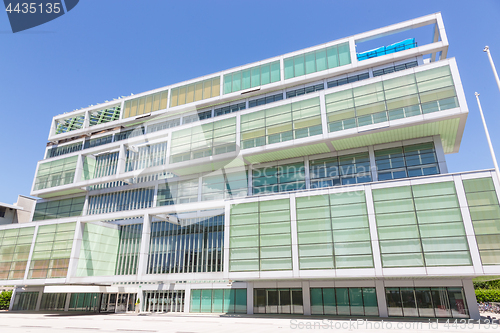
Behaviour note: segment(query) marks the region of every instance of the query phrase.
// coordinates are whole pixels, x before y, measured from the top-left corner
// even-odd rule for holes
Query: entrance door
[[[128,300],[129,294],[125,293],[124,294],[120,293],[119,293],[117,297],[116,313],[121,312],[126,312],[127,310]]]

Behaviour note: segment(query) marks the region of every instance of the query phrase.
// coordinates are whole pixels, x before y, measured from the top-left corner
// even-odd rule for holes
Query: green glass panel
[[[414,198],[415,206],[417,211],[424,210],[439,210],[448,208],[452,208],[459,207],[458,200],[455,194],[449,195],[434,197]]]
[[[476,238],[479,250],[493,250],[500,249],[500,235],[496,234],[497,235],[477,235]]]
[[[204,313],[211,312],[212,312],[212,290],[208,289],[206,289],[201,291],[201,312],[206,312]]]
[[[376,289],[374,288],[363,288],[363,297],[365,312],[365,316],[377,316],[378,314],[378,304],[376,294]]]
[[[406,226],[383,227],[379,227],[378,230],[379,239],[381,240],[402,239],[415,238],[415,239],[419,238],[418,226],[414,225],[404,225]]]
[[[427,266],[471,266],[471,260],[470,255],[468,251],[459,251],[457,252],[440,252],[424,253],[425,261]]]
[[[498,205],[498,199],[495,191],[487,191],[485,192],[480,192],[468,193],[466,194],[467,200],[469,206],[477,206],[494,205]]]
[[[311,309],[311,313],[312,315],[316,315],[316,314],[320,315],[324,314],[323,309],[323,307],[322,288],[310,288]]]
[[[212,312],[220,313],[223,312],[224,294],[224,290],[220,289],[214,289],[213,292],[213,299]]]
[[[339,66],[341,66],[346,65],[351,63],[349,45],[349,43],[344,43],[339,45],[338,44],[339,62]]]
[[[403,186],[401,187],[395,187],[380,189],[374,189],[372,192],[374,201],[383,201],[401,199],[408,198],[412,198],[411,186]]]
[[[235,226],[231,226],[230,229],[230,235],[231,237],[240,236],[244,236],[257,235],[259,230],[257,224],[249,224],[247,225]]]
[[[401,253],[422,252],[421,244],[419,239],[407,239],[403,240],[397,240],[381,241],[379,242],[380,246],[381,253]]]
[[[436,211],[417,211],[417,219],[419,224],[436,223],[444,223],[449,222],[462,221],[462,216],[459,208],[454,208],[450,209],[444,209]]]
[[[344,217],[336,218],[332,218],[332,229],[335,230],[340,229],[344,229],[361,228],[368,227],[368,216],[366,215],[359,215],[361,216]]]
[[[370,254],[372,253],[371,244],[368,240],[367,242],[361,242],[339,243],[335,243],[334,247],[334,251],[335,255],[353,255],[366,254]]]
[[[308,244],[327,243],[331,243],[332,241],[332,236],[331,231],[318,231],[320,232],[315,232],[299,233],[298,236],[298,243],[301,244]]]
[[[438,77],[446,76],[450,76],[451,72],[449,66],[443,66],[437,68],[416,73],[416,78],[418,82],[424,81]]]
[[[331,209],[331,216],[332,218],[341,217],[352,216],[367,215],[367,211],[366,204],[364,203],[358,203],[356,204],[349,204],[338,206],[332,206]]]
[[[414,211],[414,205],[412,199],[401,199],[399,200],[384,201],[374,202],[374,206],[376,214],[391,213],[403,212]]]
[[[500,233],[500,220],[484,220],[482,221],[475,221],[473,222],[474,230],[476,235],[480,235],[495,234]]]
[[[364,315],[363,298],[362,292],[362,288],[349,288],[350,304],[351,315]]]
[[[500,207],[497,205],[494,205],[490,206],[479,206],[469,207],[470,214],[473,221],[482,220],[499,219],[500,217]]]
[[[296,205],[297,209],[303,208],[307,208],[323,206],[329,206],[329,196],[327,195],[320,195],[318,196],[300,197],[296,198]]]
[[[289,58],[284,59],[284,69],[285,79],[289,79],[294,77],[294,66],[293,57]]]
[[[276,234],[280,233],[281,234],[285,233],[289,234],[291,226],[290,227],[290,222],[279,222],[277,223],[273,223],[261,224],[260,227],[260,233],[261,235],[270,234]]]
[[[297,229],[299,233],[303,232],[312,231],[327,230],[331,230],[331,223],[330,218],[322,218],[324,219],[304,220],[298,220],[297,223]]]
[[[333,269],[334,267],[333,256],[328,256],[330,257],[303,257],[299,258],[299,266],[301,270],[314,269]]]
[[[347,192],[330,194],[330,201],[332,206],[338,205],[342,205],[360,203],[364,203],[366,200],[364,191],[350,191],[352,192]]]
[[[476,192],[489,191],[493,191],[495,190],[493,182],[491,177],[485,177],[487,178],[468,179],[463,181],[464,188],[466,193]]]
[[[231,237],[230,240],[230,246],[231,248],[242,247],[250,247],[259,246],[259,240],[258,236],[249,236],[245,237]]]
[[[382,262],[382,266],[386,268],[395,267],[419,267],[423,266],[423,260],[422,253],[405,253],[403,254],[382,254],[381,256]]]
[[[356,256],[335,256],[335,262],[336,268],[372,268],[373,266],[373,259],[371,255],[360,255]]]
[[[333,247],[331,243],[327,244],[317,244],[303,245],[299,245],[299,257],[303,257],[318,256],[316,257],[331,255],[333,256]]]
[[[414,198],[421,197],[435,196],[448,195],[455,195],[455,187],[454,182],[441,182],[439,183],[426,184],[420,185],[416,185],[412,186],[413,194]]]
[[[253,202],[251,203],[246,203],[234,205],[231,206],[231,215],[243,214],[250,213],[256,213],[259,211],[258,206],[258,202]]]
[[[297,220],[302,220],[319,219],[330,218],[330,209],[327,205],[322,207],[308,208],[297,209]]]
[[[260,207],[260,212],[270,211],[281,210],[289,210],[290,208],[289,203],[289,199],[282,199],[278,200],[275,200],[261,201],[259,205]]]
[[[247,290],[245,289],[235,289],[235,308],[234,312],[237,313],[247,313]]]
[[[292,268],[292,259],[290,258],[288,259],[261,259],[260,262],[261,267],[260,265],[261,270],[291,270]]]
[[[271,83],[274,82],[280,81],[281,80],[280,71],[280,61],[277,61],[271,64]]]
[[[333,314],[333,315],[337,314],[336,300],[335,293],[335,288],[323,288],[323,302],[324,314]]]
[[[231,260],[230,263],[230,270],[231,272],[250,271],[259,271],[259,260]]]
[[[422,238],[431,237],[444,237],[461,236],[465,235],[464,226],[462,222],[452,222],[454,223],[432,224],[420,225],[419,227]]]
[[[327,50],[324,49],[316,51],[316,67],[317,71],[320,71],[325,70],[328,68],[327,64],[326,51]]]
[[[368,228],[365,228],[361,229],[357,229],[339,230],[335,230],[333,233],[333,238],[335,243],[338,242],[348,242],[365,241],[370,240],[370,235],[369,230]]]
[[[422,239],[422,245],[424,252],[428,252],[451,251],[468,251],[468,244],[465,236],[463,237],[456,237],[434,238],[430,238]]]
[[[411,75],[407,75],[405,76],[392,79],[386,80],[383,81],[384,89],[387,90],[404,86],[411,85],[415,84],[415,76],[416,75],[412,74]]]
[[[259,221],[259,216],[257,212],[253,214],[235,215],[231,215],[230,221],[230,225],[232,226],[236,226],[250,224],[257,224]]]
[[[284,211],[261,212],[260,215],[260,223],[269,223],[283,221],[290,221],[290,215],[289,210]]]
[[[252,248],[238,248],[230,249],[230,260],[247,259],[258,259],[259,257],[259,249],[258,247],[254,247]]]
[[[260,246],[271,246],[286,245],[290,245],[291,243],[291,238],[290,234],[274,234],[270,235],[261,235],[260,238]]]
[[[327,58],[328,68],[334,68],[339,66],[339,61],[338,48],[337,46],[333,46],[328,48],[327,49]]]
[[[482,250],[484,251],[480,251],[480,255],[481,259],[483,265],[495,265],[500,264],[500,250]]]
[[[408,212],[399,213],[381,214],[377,214],[376,217],[377,226],[382,227],[386,226],[405,225],[409,225],[413,224],[413,225],[417,223],[415,212],[412,211]]]
[[[291,246],[281,246],[277,247],[261,247],[260,250],[260,258],[291,258]]]

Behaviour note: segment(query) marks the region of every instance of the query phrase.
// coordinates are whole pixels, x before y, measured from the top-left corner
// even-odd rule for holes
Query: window
[[[54,200],[42,202],[38,202],[36,205],[33,217],[33,221],[47,220],[52,219],[56,219],[65,217],[80,216],[82,215],[83,208],[85,201],[85,196],[60,200]]]
[[[439,170],[436,153],[432,142],[421,144],[401,147],[397,147],[388,149],[375,151],[375,157],[378,174],[378,180],[384,180],[438,174]]]
[[[252,180],[253,184],[253,195],[277,192],[295,191],[296,190],[305,189],[305,171],[303,163],[295,163],[297,164],[292,164],[267,167],[253,170],[253,176]]]
[[[374,70],[373,73],[373,77],[379,76],[390,73],[411,68],[419,66],[417,61],[413,61],[411,62],[405,63],[403,64],[386,67],[382,69]]]
[[[91,196],[89,197],[89,201],[87,214],[89,215],[109,213],[113,212],[149,208],[153,206],[154,188],[139,188],[141,189],[128,190]]]
[[[107,176],[116,174],[119,156],[119,152],[114,152],[110,153],[107,153],[95,156],[91,155],[85,157],[83,165],[82,180],[88,180]]]
[[[107,136],[91,139],[86,139],[84,145],[84,149],[86,149],[99,146],[113,142],[113,135],[109,135]]]
[[[378,316],[378,306],[375,288],[368,288],[365,287],[361,288],[310,288],[311,306],[311,315],[347,315],[353,316],[357,315],[362,316]]]
[[[0,279],[5,280],[20,279],[20,280],[24,279],[25,272],[33,238],[35,227],[24,227],[26,228],[21,228],[2,230],[0,232]]]
[[[144,135],[144,127],[142,126],[141,126],[115,134],[114,138],[114,142],[120,141],[139,136]]]
[[[221,313],[247,313],[247,289],[209,289],[197,290],[191,290],[191,302],[190,304],[192,313],[202,312]]]
[[[348,76],[345,78],[335,80],[327,82],[327,88],[330,88],[343,85],[345,84],[367,79],[369,78],[369,74],[368,72],[356,75]]]
[[[208,119],[212,117],[212,112],[210,109],[209,111],[199,112],[198,113],[194,115],[186,116],[182,118],[183,124],[186,124],[201,120]]]
[[[168,108],[167,107],[168,90],[148,95],[134,99],[125,101],[124,112],[123,118],[127,118],[141,115]]]
[[[468,309],[463,289],[462,287],[411,287],[401,288],[393,287],[391,288],[385,288],[385,291],[389,317],[399,316],[400,317],[422,317],[469,318]]]
[[[306,94],[311,93],[317,91],[323,90],[324,88],[324,84],[322,83],[320,84],[315,85],[288,91],[286,93],[286,98],[290,98]]]
[[[342,43],[344,44],[335,45],[330,47],[284,59],[285,80],[296,77],[345,65],[351,63],[349,43]]]
[[[277,289],[254,289],[254,313],[278,314],[303,314],[303,306],[302,289],[298,288],[281,288]]]
[[[79,143],[74,143],[72,144],[59,147],[53,147],[48,150],[46,158],[50,158],[62,155],[67,154],[78,151],[80,151],[82,148],[83,143],[81,142],[77,142]]]
[[[214,115],[215,117],[230,113],[235,112],[246,109],[246,103],[244,102],[242,103],[234,104],[220,108],[216,108],[214,111]]]
[[[278,101],[283,99],[283,95],[282,93],[278,93],[278,94],[271,95],[269,96],[261,97],[257,99],[251,100],[249,102],[249,108],[253,107],[267,104]]]
[[[205,80],[174,88],[171,89],[170,107],[178,106],[218,96],[220,95],[220,77],[218,76],[213,78]]]
[[[274,62],[254,67],[224,75],[224,94],[226,94],[259,86],[279,81],[281,80],[280,71],[280,61],[276,61]]]
[[[66,158],[40,164],[38,168],[35,180],[34,191],[68,184],[73,183],[76,167],[78,156],[74,156],[72,157],[68,157]]]
[[[126,152],[126,161],[125,172],[127,172],[162,165],[166,164],[166,158],[167,142],[160,142],[162,143],[153,144],[139,147],[133,150],[129,146]]]
[[[178,119],[173,119],[154,124],[148,124],[146,133],[151,133],[159,131],[170,128],[175,127],[180,125],[180,118],[176,118]]]
[[[198,195],[199,181],[197,177],[193,179],[173,182],[166,182],[163,184],[159,184],[158,188],[157,201],[157,206],[161,206],[178,204],[194,202],[198,202]]]
[[[310,170],[311,188],[316,188],[336,186],[368,182],[372,181],[370,170],[370,165],[368,153],[362,153],[360,154],[348,155],[310,161]]]
[[[0,207],[0,218],[4,218],[5,216],[6,208],[4,207]]]

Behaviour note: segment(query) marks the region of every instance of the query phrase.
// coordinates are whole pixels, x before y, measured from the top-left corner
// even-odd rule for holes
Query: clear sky
[[[489,45],[495,62],[500,70],[500,0],[449,0],[389,1],[385,0],[351,1],[294,1],[244,1],[82,0],[72,11],[53,21],[23,32],[12,34],[6,13],[0,13],[0,191],[0,202],[15,203],[18,194],[29,195],[37,163],[42,158],[53,116],[122,96],[138,93],[279,55],[436,12],[442,13],[450,45],[447,57],[456,57],[470,111],[459,154],[446,155],[450,172],[485,169],[493,167],[474,95],[475,90],[481,93],[481,100],[494,146],[500,156],[500,94],[483,47]],[[421,44],[430,43],[430,35]]]

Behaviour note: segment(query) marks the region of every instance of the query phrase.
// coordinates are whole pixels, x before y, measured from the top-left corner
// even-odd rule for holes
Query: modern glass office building
[[[53,117],[45,157],[38,163],[31,194],[39,198],[29,223],[0,226],[0,285],[17,285],[12,306],[16,310],[92,311],[115,312],[134,310],[137,298],[143,312],[242,313],[346,316],[479,318],[472,282],[473,277],[500,274],[500,183],[492,170],[448,174],[445,154],[458,153],[468,110],[455,58],[447,58],[448,43],[441,15],[437,13],[158,89]],[[393,41],[361,53],[361,43],[380,37]],[[433,32],[430,42],[411,37],[411,29],[431,28]],[[401,32],[409,30],[410,38],[400,39]]]

